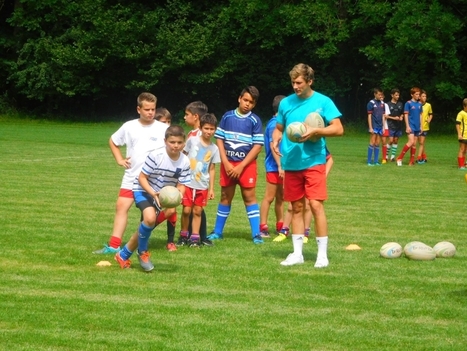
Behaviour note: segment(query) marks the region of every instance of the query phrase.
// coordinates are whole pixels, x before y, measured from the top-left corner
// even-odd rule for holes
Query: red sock
[[[276,231],[280,231],[281,230],[283,226],[283,222],[282,221],[280,222],[276,222]]]
[[[403,148],[400,155],[399,155],[398,159],[402,160],[404,158],[405,154],[409,149],[409,148],[406,143]]]
[[[260,224],[260,231],[264,231],[262,230],[268,231],[268,225],[266,224]]]
[[[109,247],[115,248],[115,249],[120,247],[122,241],[121,238],[119,238],[115,236],[111,236],[109,243]]]
[[[167,220],[170,222],[171,222],[174,227],[176,226],[177,218],[177,214],[176,212],[170,216]]]
[[[464,167],[465,167],[465,157],[458,157],[458,166],[459,168]]]
[[[410,161],[412,164],[414,161],[414,159],[416,151],[416,147],[412,146],[411,148]]]
[[[163,221],[167,219],[166,218],[164,211],[161,211],[157,217],[156,222],[156,226],[163,222]]]
[[[422,159],[425,160],[427,159],[425,158],[427,158],[425,153],[422,153]]]
[[[383,145],[382,150],[382,159],[385,160],[387,159],[387,145]]]

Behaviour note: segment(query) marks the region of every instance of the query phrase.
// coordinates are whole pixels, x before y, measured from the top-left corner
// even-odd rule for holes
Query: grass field
[[[114,162],[107,144],[108,138],[121,124],[70,124],[0,118],[0,197],[0,350],[378,350],[465,350],[467,321],[467,237],[465,233],[465,201],[467,190],[464,174],[456,168],[457,145],[455,135],[427,137],[428,164],[412,167],[389,164],[378,167],[366,167],[367,134],[347,133],[344,137],[327,140],[335,162],[328,181],[329,199],[326,203],[330,240],[329,253],[330,267],[315,270],[316,245],[313,240],[304,247],[305,265],[288,267],[278,265],[291,250],[291,242],[273,243],[271,239],[263,245],[252,244],[243,203],[238,196],[225,230],[225,239],[211,248],[193,249],[183,248],[174,253],[165,251],[165,225],[155,230],[150,243],[155,270],[151,274],[142,273],[136,259],[131,270],[121,270],[110,256],[96,256],[91,253],[108,240],[112,227],[115,202],[123,171]],[[442,240],[452,241],[457,247],[456,257],[426,262],[409,261],[405,258],[390,260],[379,258],[379,248],[388,241],[397,241],[403,246],[411,240],[420,240],[432,246]],[[213,228],[217,201],[212,201],[207,208],[208,227]],[[139,210],[132,208],[127,239],[139,220]],[[345,247],[352,242],[361,246],[362,251],[346,251]],[[101,259],[112,261],[112,267],[95,267]],[[257,195],[261,199],[265,184],[260,180]],[[274,218],[270,215],[269,226],[274,227]],[[264,179],[264,170],[260,167],[260,179]]]

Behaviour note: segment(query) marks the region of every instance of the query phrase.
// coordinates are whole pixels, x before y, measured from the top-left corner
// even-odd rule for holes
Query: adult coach
[[[327,198],[326,177],[325,165],[326,161],[326,143],[324,137],[337,136],[343,135],[344,130],[340,120],[341,114],[330,98],[312,89],[312,85],[314,78],[314,70],[309,66],[300,62],[289,73],[292,85],[295,93],[282,100],[279,106],[276,128],[273,134],[273,149],[275,153],[281,156],[281,167],[285,171],[284,184],[284,200],[292,202],[292,239],[294,251],[280,264],[286,266],[304,263],[302,251],[305,226],[304,219],[305,201],[309,202],[315,222],[315,231],[318,250],[317,259],[314,266],[318,268],[328,267],[329,263],[327,255],[328,232],[326,215],[324,209],[324,202]],[[322,116],[325,122],[325,128],[312,128],[308,126],[299,143],[295,143],[283,137],[283,132],[291,122],[303,122],[310,112],[317,112]],[[277,147],[281,141],[281,153]],[[312,142],[311,138],[319,138]]]

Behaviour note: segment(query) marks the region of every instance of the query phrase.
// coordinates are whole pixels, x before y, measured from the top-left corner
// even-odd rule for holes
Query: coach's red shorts
[[[284,188],[284,201],[296,201],[305,196],[307,199],[314,200],[327,200],[327,194],[325,165],[319,165],[300,171],[285,171]]]
[[[121,188],[119,192],[119,197],[130,198],[134,199],[133,198],[133,191],[131,189],[127,189]]]
[[[185,192],[182,201],[182,205],[187,207],[191,207],[194,205],[198,206],[205,207],[207,203],[208,191],[207,189],[202,190],[190,188],[190,187],[185,186]]]
[[[283,183],[283,177],[282,179],[279,175],[279,172],[266,172],[266,181],[269,183],[277,185],[282,185]]]
[[[229,177],[226,172],[223,164],[221,164],[220,171],[220,185],[223,187],[227,187],[238,184],[243,188],[252,188],[256,186],[257,174],[257,167],[256,160],[255,160],[246,166],[238,179],[234,179]],[[241,162],[233,162],[229,162],[234,166],[238,165]]]

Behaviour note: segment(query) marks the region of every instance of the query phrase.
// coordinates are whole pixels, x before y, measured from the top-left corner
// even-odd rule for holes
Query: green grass
[[[273,243],[271,239],[262,246],[252,245],[246,213],[238,192],[224,233],[225,239],[211,248],[195,249],[183,248],[172,254],[165,250],[165,225],[154,231],[150,244],[156,269],[149,275],[141,271],[136,259],[132,269],[122,271],[116,264],[102,269],[95,265],[102,258],[114,262],[112,256],[96,256],[91,253],[108,240],[112,227],[115,202],[123,171],[115,164],[107,145],[108,138],[121,124],[69,124],[0,118],[0,195],[0,287],[0,350],[363,350],[464,350],[466,343],[467,311],[465,209],[466,185],[463,173],[456,168],[457,145],[455,135],[427,137],[428,165],[397,167],[393,164],[370,168],[366,166],[367,135],[355,133],[327,141],[336,162],[328,180],[329,199],[326,203],[330,240],[328,269],[313,269],[317,245],[312,241],[304,247],[305,265],[287,267],[278,265],[291,250],[291,242]],[[379,258],[379,248],[388,241],[396,241],[403,245],[412,240],[420,240],[432,246],[442,240],[452,241],[458,249],[455,258],[423,262],[410,261],[405,258],[390,260]],[[216,199],[207,206],[208,227],[213,228],[219,191]],[[135,228],[139,218],[139,210],[132,208],[126,239]],[[353,242],[361,246],[361,251],[346,251],[345,247]],[[265,183],[260,180],[257,193],[261,201]],[[275,226],[271,210],[269,224]],[[264,179],[264,170],[260,167],[260,179]]]

